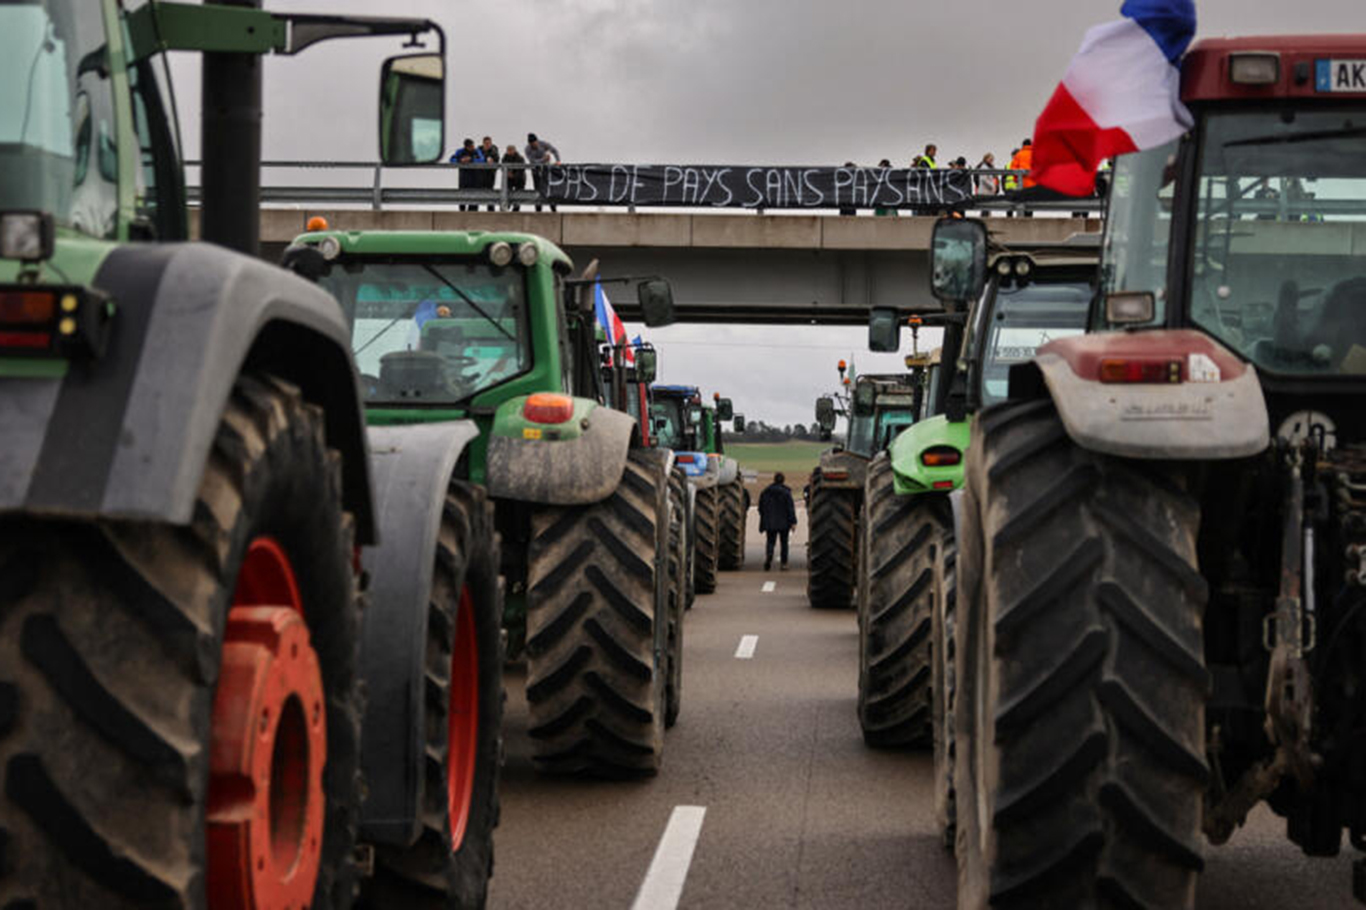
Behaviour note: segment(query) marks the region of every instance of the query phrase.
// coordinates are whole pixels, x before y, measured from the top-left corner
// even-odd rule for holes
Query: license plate
[[[1316,91],[1334,93],[1338,92],[1366,93],[1366,59],[1355,59],[1337,60],[1321,59],[1316,61]]]

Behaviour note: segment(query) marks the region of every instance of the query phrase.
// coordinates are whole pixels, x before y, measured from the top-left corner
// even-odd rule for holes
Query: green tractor
[[[927,746],[934,742],[935,719],[952,695],[934,656],[952,648],[946,641],[935,650],[936,635],[952,637],[952,593],[935,585],[936,559],[952,562],[953,492],[961,487],[972,412],[1003,397],[1010,365],[1027,361],[1039,343],[1084,331],[1096,263],[1093,241],[1085,237],[1056,247],[1035,247],[1028,251],[995,249],[984,294],[974,301],[947,300],[943,316],[924,316],[925,323],[945,325],[942,354],[926,363],[927,415],[902,433],[867,466],[859,535],[861,572],[857,592],[860,651],[858,717],[867,744],[882,747]],[[876,313],[870,322],[870,347],[895,351],[899,344],[899,314]],[[948,247],[953,222],[941,222],[936,231],[932,268],[942,269],[940,247]],[[946,767],[950,744],[940,737],[941,766]],[[947,777],[939,808],[947,813]],[[950,615],[935,622],[936,604]]]
[[[393,480],[370,455],[347,324],[326,292],[258,259],[262,54],[295,54],[324,39],[391,34],[420,49],[386,61],[379,80],[380,159],[391,166],[437,160],[443,148],[444,36],[429,20],[274,14],[244,5],[50,0],[0,4],[0,34],[6,35],[0,110],[25,113],[0,122],[0,478],[0,833],[0,903],[5,906],[350,907],[359,886],[368,902],[431,907],[482,901],[490,868],[502,688],[496,628],[482,621],[500,610],[492,516],[477,489],[451,484],[443,506],[452,516],[437,545],[405,555],[409,572],[428,580],[420,598],[394,599],[366,580],[390,497],[372,492]],[[158,86],[169,51],[204,52],[202,243],[187,243],[188,210],[174,112]]]
[[[734,419],[732,401],[716,395],[714,407],[704,406],[698,387],[678,385],[655,385],[652,389],[652,412],[655,430],[661,445],[674,449],[676,460],[688,477],[695,542],[693,548],[693,587],[697,593],[711,593],[715,590],[717,570],[739,570],[745,558],[746,522],[750,502],[737,461],[723,455],[722,422]]]
[[[360,376],[375,451],[387,451],[396,428],[429,443],[428,458],[453,480],[483,490],[494,506],[494,525],[501,537],[505,609],[502,620],[511,659],[525,655],[533,760],[542,771],[618,778],[655,774],[661,764],[664,728],[677,716],[680,692],[669,690],[670,663],[681,660],[677,639],[671,651],[667,616],[678,593],[668,565],[683,507],[670,494],[673,452],[648,445],[624,398],[620,410],[607,406],[591,279],[573,279],[569,257],[544,238],[517,233],[320,230],[301,235],[285,254],[287,264],[316,280],[340,302]],[[654,278],[640,284],[641,305],[649,325],[668,321],[673,305],[668,283]],[[377,583],[398,572],[383,546],[370,569]],[[393,546],[407,545],[396,530]]]
[[[864,504],[865,475],[871,459],[888,446],[898,433],[915,423],[924,405],[927,358],[917,352],[907,357],[907,374],[860,375],[853,379],[853,390],[844,409],[848,419],[846,442],[822,453],[819,466],[812,473],[808,489],[808,598],[812,608],[847,609],[854,602],[859,520]],[[833,396],[818,398],[815,412],[824,437],[828,438],[839,410]],[[840,361],[840,374],[844,379],[845,363]]]

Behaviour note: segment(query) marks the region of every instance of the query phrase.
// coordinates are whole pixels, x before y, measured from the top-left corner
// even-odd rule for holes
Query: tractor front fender
[[[366,692],[361,758],[368,793],[361,809],[362,838],[370,842],[407,846],[419,833],[423,791],[425,666],[430,594],[437,543],[448,486],[461,453],[480,431],[472,420],[369,429],[376,511],[381,544],[364,549],[361,562],[370,577],[369,604],[362,617],[360,669]]]
[[[1040,349],[1034,361],[1070,437],[1083,448],[1120,457],[1174,460],[1244,458],[1265,450],[1270,438],[1268,413],[1256,371],[1206,334],[1191,330],[1160,330],[1131,333],[1107,333],[1077,336],[1054,341]],[[1105,361],[1166,364],[1179,381],[1136,383],[1101,383],[1099,366]]]
[[[615,491],[622,478],[636,423],[629,415],[604,407],[594,407],[585,420],[586,426],[573,437],[559,440],[493,434],[488,441],[486,482],[489,493],[494,498],[553,505],[581,505],[605,500]]]
[[[119,246],[106,257],[91,282],[117,305],[107,351],[98,360],[72,363],[63,378],[5,378],[0,413],[0,512],[27,512],[60,516],[161,521],[182,525],[190,523],[201,479],[228,398],[238,377],[248,371],[270,374],[299,386],[304,398],[325,410],[327,444],[343,454],[344,505],[355,516],[358,543],[374,540],[367,457],[358,381],[350,354],[350,334],[336,301],[318,287],[274,266],[212,245],[197,243]]]

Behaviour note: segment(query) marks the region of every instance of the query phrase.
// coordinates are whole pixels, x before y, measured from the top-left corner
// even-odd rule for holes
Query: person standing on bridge
[[[1021,147],[1015,154],[1010,164],[1010,169],[1028,172],[1032,167],[1032,156],[1033,152],[1031,139],[1025,138],[1022,143]],[[1023,187],[1027,189],[1037,185],[1037,181],[1033,180],[1027,173],[1023,178]],[[1008,186],[1010,181],[1015,179],[1008,177]]]
[[[912,168],[936,169],[937,146],[932,143],[926,145],[924,153],[916,158],[912,164]]]
[[[525,155],[527,163],[537,168],[533,173],[536,190],[540,192],[543,188],[545,179],[542,168],[551,164],[558,165],[562,162],[557,148],[549,142],[541,139],[534,133],[528,133]],[[536,211],[542,211],[542,205],[536,204]],[[556,206],[550,204],[550,211],[556,211]]]
[[[481,164],[485,161],[481,151],[475,147],[474,141],[467,137],[463,142],[462,147],[450,158],[450,162],[460,167],[458,187],[462,189],[480,189],[482,174],[466,168],[464,165]],[[478,211],[478,205],[460,204],[459,211]]]
[[[486,164],[498,164],[500,160],[500,155],[497,147],[489,136],[485,136],[478,150],[482,155]],[[481,172],[482,179],[479,184],[484,188],[491,190],[495,188],[498,171],[491,168]],[[487,211],[495,211],[497,207],[493,204],[488,204]]]
[[[776,541],[781,541],[781,570],[786,571],[788,567],[790,531],[797,526],[795,506],[791,490],[785,484],[785,476],[781,471],[774,475],[774,481],[761,494],[758,505],[761,533],[767,533],[766,546],[765,572],[771,569]]]
[[[506,186],[510,193],[524,190],[526,186],[526,169],[519,167],[508,167],[505,173]],[[519,152],[515,145],[508,145],[502,159],[502,163],[506,166],[526,164],[526,160]],[[520,204],[513,202],[510,206],[511,211],[520,211]]]

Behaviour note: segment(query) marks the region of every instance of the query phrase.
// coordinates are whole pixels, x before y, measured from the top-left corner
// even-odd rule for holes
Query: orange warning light
[[[306,230],[309,232],[315,232],[326,231],[330,229],[329,224],[326,218],[322,216],[313,216],[308,220]]]

